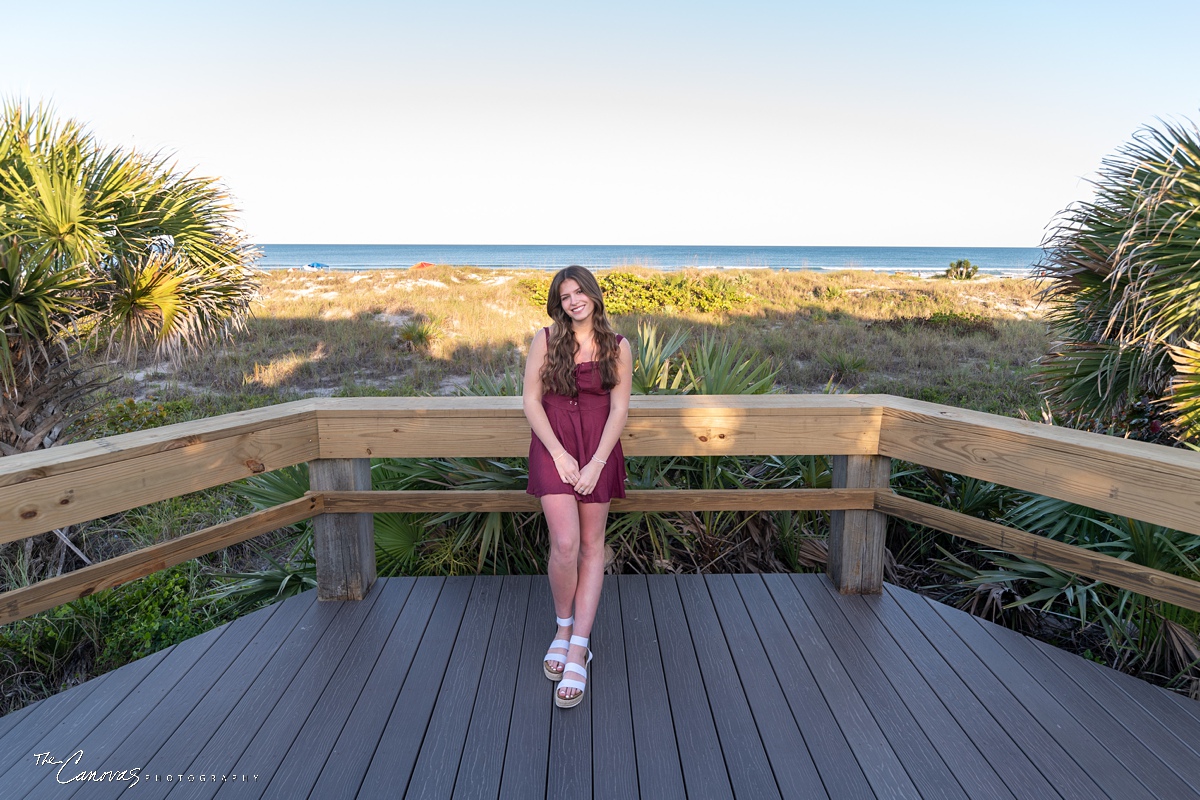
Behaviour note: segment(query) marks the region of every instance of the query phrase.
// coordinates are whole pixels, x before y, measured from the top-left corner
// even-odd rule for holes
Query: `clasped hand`
[[[565,483],[572,486],[576,492],[582,495],[588,495],[592,493],[597,485],[602,468],[602,465],[594,461],[590,462],[581,469],[573,456],[565,452],[554,461],[560,478]]]

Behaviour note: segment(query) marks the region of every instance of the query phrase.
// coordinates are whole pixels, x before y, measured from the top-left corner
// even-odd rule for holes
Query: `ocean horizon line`
[[[257,265],[264,269],[304,268],[350,270],[401,269],[424,263],[491,269],[526,269],[555,270],[574,263],[597,269],[637,266],[668,271],[683,269],[867,270],[891,272],[927,273],[945,270],[951,261],[969,259],[985,275],[1027,275],[1043,254],[1042,248],[931,246],[927,247],[787,246],[586,245],[355,245],[258,243],[262,256]]]
[[[569,244],[541,243],[522,243],[518,244],[496,243],[469,244],[445,242],[388,243],[351,242],[255,242],[255,246],[286,247],[440,247],[517,248],[533,247],[538,248],[669,248],[715,249],[728,248],[746,249],[769,248],[830,249],[961,249],[987,250],[1042,249],[1037,245],[1028,246],[1006,245],[787,245],[765,244],[744,245],[714,244],[675,244],[635,243],[613,244],[577,243]]]

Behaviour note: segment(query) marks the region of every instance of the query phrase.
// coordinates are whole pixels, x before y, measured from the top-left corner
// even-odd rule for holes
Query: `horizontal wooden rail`
[[[322,499],[318,496],[308,496],[197,531],[22,588],[0,594],[0,624],[4,624],[119,585],[280,528],[300,522],[322,512]]]
[[[901,398],[886,398],[878,454],[1051,497],[1200,535],[1200,453]]]
[[[625,455],[709,456],[716,455],[820,455],[873,454],[877,449],[882,411],[880,406],[837,395],[755,395],[751,396],[642,396],[632,398],[622,443]],[[510,457],[528,455],[531,434],[518,396],[470,398],[402,398],[336,398],[320,401],[317,410],[321,458],[438,457]]]
[[[310,492],[302,498],[234,520],[216,525],[30,586],[0,594],[0,625],[106,589],[113,587],[271,531],[300,522],[322,513],[434,512],[455,511],[535,511],[541,508],[538,499],[522,491],[382,491]],[[806,490],[726,490],[704,491],[680,490],[632,490],[627,498],[613,502],[613,511],[826,510],[872,509],[876,494],[871,490],[810,489]]]
[[[769,395],[765,396],[657,396],[633,398],[622,442],[627,456],[812,455],[901,459],[1200,535],[1200,454],[884,395]],[[475,397],[471,398],[335,398],[306,400],[0,459],[0,544],[296,464],[339,459],[493,457],[523,456],[531,436],[518,398]],[[1197,583],[1037,536],[870,489],[852,488],[827,490],[633,491],[613,511],[825,509],[836,512],[883,512],[1196,610]],[[321,512],[534,510],[538,502],[522,492],[331,492],[198,532],[0,596],[0,620],[10,620],[125,581]]]
[[[880,455],[921,464],[1200,534],[1200,454],[883,395],[768,395],[764,396],[636,397],[631,402],[630,419],[622,440],[626,455]],[[529,431],[517,398],[334,398],[306,400],[0,459],[0,544],[283,467],[320,458],[522,456],[528,451]]]
[[[510,457],[528,454],[530,432],[517,397],[474,397],[466,398],[334,398],[299,401],[0,459],[0,544],[315,459],[401,457]],[[872,453],[877,449],[882,411],[878,403],[848,396],[820,395],[760,395],[754,396],[634,397],[622,442],[626,455],[827,455]]]
[[[135,433],[29,454],[0,458],[0,544],[230,482],[318,458],[316,414],[306,405],[286,404],[271,410],[261,409]],[[61,464],[45,461],[52,455],[64,456]]]
[[[877,494],[876,509],[892,516],[1009,553],[1039,561],[1055,568],[1092,578],[1191,610],[1200,611],[1200,582],[1129,562],[1083,548],[939,507],[913,499],[882,491]]]
[[[801,489],[797,490],[628,490],[626,498],[612,500],[612,512],[697,511],[849,510],[871,510],[874,506],[875,490],[827,489]],[[364,491],[322,492],[324,511],[330,513],[420,512],[425,513],[490,511],[511,512],[539,511],[540,500],[521,490],[490,490],[480,491],[458,490],[439,491]]]

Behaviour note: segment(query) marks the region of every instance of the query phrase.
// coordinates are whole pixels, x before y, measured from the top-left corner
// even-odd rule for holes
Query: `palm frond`
[[[1037,376],[1052,406],[1077,418],[1091,413],[1100,418],[1119,418],[1139,396],[1159,402],[1169,392],[1174,374],[1168,349],[1200,336],[1200,131],[1193,125],[1167,124],[1138,130],[1132,141],[1104,160],[1095,183],[1095,199],[1065,209],[1044,246],[1047,254],[1036,270],[1047,282],[1048,318],[1062,344],[1040,362]],[[1195,418],[1184,416],[1185,428],[1195,429]]]
[[[694,394],[718,395],[737,394],[762,394],[774,391],[774,380],[779,370],[770,360],[750,352],[737,342],[729,342],[706,333],[684,362],[684,368],[688,376],[688,382],[685,391]]]
[[[655,325],[642,320],[638,326],[638,335],[632,373],[632,394],[653,394],[676,393],[682,391],[683,370],[678,362],[672,363],[676,355],[687,339],[687,332],[679,329],[668,337],[661,338]]]

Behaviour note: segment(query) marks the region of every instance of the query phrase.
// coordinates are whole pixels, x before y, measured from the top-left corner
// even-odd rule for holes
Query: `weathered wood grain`
[[[1101,580],[1106,583],[1200,612],[1200,582],[1156,570],[1023,531],[1011,528],[886,492],[877,494],[876,508],[893,516],[1010,553],[1036,560],[1062,570]]]
[[[886,533],[886,516],[874,510],[839,510],[832,511],[828,550],[827,572],[841,593],[873,594],[881,591],[883,579],[883,556]],[[832,480],[835,489],[877,489],[887,487],[890,481],[891,463],[890,458],[868,455],[834,456]]]
[[[376,578],[374,523],[370,514],[340,512],[329,509],[322,504],[323,512],[314,518],[314,556],[316,564],[318,596],[320,600],[359,600],[366,596]],[[319,459],[309,463],[310,484],[317,494],[324,490],[370,491],[371,486],[371,472],[369,459]]]
[[[879,449],[880,454],[985,480],[1200,535],[1200,453],[1116,438],[900,398],[889,398],[884,410]]]
[[[612,500],[612,512],[689,510],[698,511],[744,510],[749,511],[854,509],[874,509],[875,489],[801,489],[797,490],[628,490],[626,498]],[[421,491],[321,491],[325,511],[343,513],[355,512],[374,513],[398,512],[495,511],[516,512],[541,510],[540,499],[520,490],[465,490]]]
[[[305,461],[316,456],[315,428],[310,419],[242,431],[236,435],[195,441],[171,439],[172,447],[127,455],[123,460],[111,460],[42,478],[30,477],[27,470],[10,471],[26,474],[25,482],[0,487],[0,543],[15,540],[248,477]],[[19,463],[23,456],[10,456],[0,460],[2,466],[11,467],[10,459]]]
[[[191,559],[306,519],[321,511],[320,496],[307,496],[232,521],[220,524],[25,587],[0,594],[0,624],[7,623],[105,589],[111,588]]]

